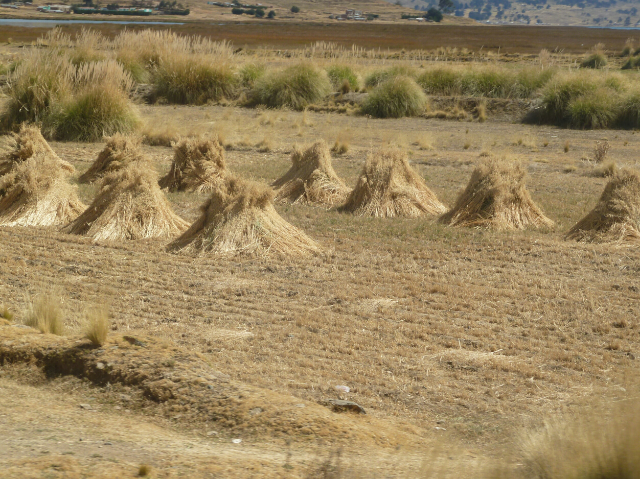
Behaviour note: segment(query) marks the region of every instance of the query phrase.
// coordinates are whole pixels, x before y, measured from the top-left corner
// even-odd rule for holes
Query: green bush
[[[618,125],[624,128],[640,128],[640,89],[636,88],[627,93],[621,100],[619,110],[617,121]]]
[[[452,96],[461,94],[459,81],[460,73],[450,68],[438,68],[428,69],[417,78],[417,82],[428,94],[448,96]]]
[[[609,89],[601,88],[594,91],[576,98],[572,100],[568,106],[569,122],[571,127],[583,129],[596,129],[607,128],[612,126],[618,115],[619,107],[619,102],[617,96],[613,94]]]
[[[288,67],[282,70],[272,72],[257,80],[250,95],[250,103],[256,105],[260,104],[271,107],[281,107],[286,106],[300,111],[310,104],[321,100],[331,92],[331,85],[325,72],[308,63],[303,63]]]
[[[330,81],[334,89],[337,90],[348,86],[348,91],[359,91],[359,83],[358,76],[351,67],[344,65],[332,65],[326,69]]]
[[[529,98],[552,78],[555,70],[542,70],[535,68],[525,68],[515,72],[509,69],[493,66],[480,67],[482,68],[441,67],[427,70],[418,77],[417,81],[428,94],[432,94],[448,96],[476,96],[500,98]]]
[[[218,62],[213,55],[195,55],[171,56],[163,58],[153,75],[152,81],[156,88],[157,95],[166,98],[170,103],[187,104],[203,104],[211,100],[217,101],[225,97],[234,97],[236,89],[236,78],[233,71],[227,62]]]
[[[397,118],[407,116],[415,116],[423,113],[427,105],[427,98],[425,94],[418,84],[411,78],[404,76],[396,76],[377,87],[370,93],[361,108],[362,113],[366,114],[379,118]]]
[[[116,133],[130,134],[138,127],[139,121],[131,103],[124,92],[118,89],[97,85],[87,89],[55,108],[45,120],[43,130],[48,136],[59,140],[78,141],[99,141],[105,136],[110,136]]]
[[[635,56],[637,57],[631,57],[623,64],[622,69],[622,70],[635,69],[640,68],[640,56]]]
[[[250,88],[254,85],[256,81],[264,76],[266,69],[263,64],[255,63],[247,63],[241,67],[238,73],[239,82],[241,86]]]
[[[292,6],[290,10],[293,13],[298,13],[300,12],[300,8],[296,6]]]
[[[601,69],[607,65],[607,57],[603,53],[599,52],[594,52],[585,58],[581,63],[581,68]]]
[[[547,84],[543,90],[542,95],[542,108],[543,106],[542,120],[549,123],[560,124],[570,121],[570,117],[569,106],[572,101],[596,90],[599,87],[597,79],[591,75],[587,75],[584,73],[566,75],[554,79]]]
[[[412,78],[417,78],[417,73],[415,69],[409,66],[399,65],[383,70],[377,70],[369,74],[365,79],[365,87],[368,89],[374,88],[394,77],[399,76],[404,76]]]

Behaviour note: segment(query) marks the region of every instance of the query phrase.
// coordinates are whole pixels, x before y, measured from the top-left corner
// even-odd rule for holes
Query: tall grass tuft
[[[618,123],[621,127],[628,128],[640,128],[640,88],[633,88],[625,94],[621,101],[618,117]]]
[[[418,76],[416,71],[413,67],[405,65],[398,65],[382,70],[376,70],[370,73],[365,79],[365,89],[371,89],[397,76],[406,76],[414,79]]]
[[[300,63],[286,68],[282,70],[269,73],[256,82],[250,96],[250,103],[256,105],[260,104],[270,107],[281,107],[286,106],[299,111],[311,104],[321,100],[331,92],[331,85],[325,72],[308,63]]]
[[[96,141],[119,132],[124,134],[133,132],[139,125],[138,117],[128,97],[128,92],[134,82],[116,61],[110,60],[103,62],[85,64],[79,67],[74,78],[75,95],[52,107],[50,113],[43,121],[43,130],[49,137],[61,140]]]
[[[266,69],[265,65],[260,63],[248,63],[243,65],[238,72],[238,76],[239,82],[242,87],[248,88],[252,88],[257,81],[265,75]]]
[[[203,104],[211,100],[218,101],[224,98],[230,98],[235,95],[236,87],[236,78],[230,62],[210,55],[200,54],[192,54],[190,55],[167,55],[162,58],[152,77],[152,81],[156,88],[156,94],[167,99],[169,102],[181,104]]]
[[[105,344],[108,334],[110,326],[109,311],[107,307],[102,305],[98,305],[87,309],[85,312],[85,337],[90,340],[92,344],[99,347]]]
[[[609,414],[592,414],[571,420],[547,422],[541,430],[532,432],[522,440],[523,459],[519,462],[523,463],[522,476],[539,479],[635,479],[640,477],[640,454],[638,449],[640,442],[640,410],[636,400],[635,404],[625,404],[625,401],[615,402],[617,410]]]
[[[9,74],[6,93],[9,98],[8,104],[2,115],[2,124],[6,129],[24,122],[40,122],[49,114],[51,106],[68,98],[72,93],[75,68],[68,58],[59,51],[34,49],[28,52],[14,71]]]
[[[599,83],[593,75],[587,72],[580,72],[573,74],[566,74],[552,79],[546,86],[542,92],[543,121],[558,124],[565,123],[571,120],[568,109],[571,102],[576,99],[594,91],[599,87]]]
[[[347,93],[350,91],[358,91],[360,87],[358,76],[354,70],[349,65],[331,65],[326,69],[330,82],[335,91],[340,89],[343,93]]]
[[[608,61],[606,55],[599,51],[597,51],[591,54],[590,54],[584,58],[580,65],[583,68],[599,69],[603,68],[607,65]]]
[[[373,90],[362,105],[361,112],[379,118],[397,118],[407,116],[415,116],[424,113],[427,106],[427,98],[425,94],[417,83],[409,77],[401,76],[397,76],[380,85]]]
[[[62,305],[60,295],[55,291],[37,294],[34,299],[29,298],[24,320],[24,324],[28,326],[39,330],[44,333],[62,335],[64,331],[64,323]]]
[[[555,73],[554,69],[524,68],[516,72],[507,68],[491,65],[492,66],[472,67],[446,66],[428,69],[419,76],[416,80],[428,94],[432,94],[448,96],[474,96],[501,98],[528,98],[549,81]]]
[[[570,118],[569,123],[573,128],[584,129],[600,129],[609,127],[613,124],[618,115],[618,111],[619,99],[609,89],[601,88],[594,91],[576,98],[571,101],[568,106],[568,113]]]

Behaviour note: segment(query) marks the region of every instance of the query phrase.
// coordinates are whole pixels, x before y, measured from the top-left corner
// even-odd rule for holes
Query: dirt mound
[[[628,170],[619,170],[608,182],[596,206],[566,234],[566,239],[587,242],[609,242],[640,241],[640,176],[637,172]]]
[[[446,207],[438,200],[436,196],[427,186],[423,179],[408,163],[405,153],[395,150],[383,150],[368,155],[364,168],[355,187],[340,210],[352,213],[359,216],[392,217],[400,216],[413,217],[440,214],[446,211]]]
[[[458,198],[454,207],[439,218],[440,222],[451,226],[482,227],[500,229],[524,229],[528,227],[550,227],[554,225],[553,221],[546,217],[540,209],[533,201],[525,185],[526,171],[522,164],[504,159],[491,158],[481,163],[473,172],[470,180],[466,188]]]
[[[224,157],[224,149],[218,140],[205,140],[194,138],[186,138],[174,145],[174,159],[169,173],[160,180],[160,186],[171,191],[184,191],[207,192],[213,191],[224,176],[226,168]]]
[[[334,171],[329,148],[325,141],[321,140],[304,150],[295,147],[291,155],[292,166],[284,176],[274,182],[271,186],[278,190],[274,200],[293,203],[316,204],[330,206],[343,202],[350,191]]]
[[[77,197],[75,188],[68,183],[67,178],[74,170],[72,166],[58,157],[46,142],[37,128],[23,126],[20,131],[13,139],[13,148],[0,161],[0,226],[49,226],[65,224],[74,219],[86,208]]]
[[[86,379],[97,385],[113,387],[128,386],[128,396],[122,399],[126,408],[157,408],[158,414],[188,423],[210,424],[223,434],[241,433],[244,438],[276,438],[304,440],[328,439],[332,441],[361,441],[361,446],[368,444],[390,446],[400,443],[415,443],[414,431],[402,433],[392,426],[365,414],[335,413],[326,407],[318,404],[235,381],[222,372],[215,370],[200,356],[157,338],[138,335],[111,337],[103,348],[94,348],[88,340],[41,334],[31,328],[12,326],[0,326],[0,330],[3,340],[0,344],[0,365],[15,363],[28,363],[37,365],[50,378],[70,375]]]
[[[289,256],[300,256],[319,252],[320,247],[300,230],[287,222],[278,214],[273,205],[273,191],[262,185],[235,177],[229,177],[217,185],[210,198],[202,207],[202,215],[182,236],[169,246],[169,250],[198,254],[203,253],[225,255],[247,254],[262,255],[273,253]]]
[[[175,214],[157,183],[157,174],[146,165],[133,162],[105,176],[102,181],[100,191],[92,203],[83,214],[63,229],[63,232],[89,236],[98,241],[110,241],[133,240],[152,238],[172,238],[184,232],[188,227],[188,223]]]
[[[79,183],[91,183],[109,173],[119,169],[132,162],[148,162],[148,159],[140,152],[140,141],[117,133],[108,139],[105,147],[99,154],[97,158],[87,171],[79,177]]]

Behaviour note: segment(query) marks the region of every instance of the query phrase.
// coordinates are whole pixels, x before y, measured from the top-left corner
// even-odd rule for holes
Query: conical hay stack
[[[481,163],[473,172],[470,180],[466,188],[458,198],[454,207],[439,218],[440,222],[451,226],[482,227],[500,229],[524,229],[528,227],[550,227],[554,225],[553,221],[546,217],[537,205],[532,200],[525,186],[526,171],[524,167],[518,162],[492,158]]]
[[[428,187],[422,178],[408,163],[404,152],[389,150],[368,155],[363,171],[360,176],[355,187],[340,210],[362,216],[389,217],[403,216],[408,217],[416,217],[443,213],[447,209]]]
[[[102,181],[99,193],[87,210],[74,221],[63,228],[63,232],[88,236],[97,241],[111,241],[134,240],[152,238],[171,238],[183,233],[188,227],[188,223],[175,214],[158,185],[156,173],[144,164],[132,163],[105,176]]]
[[[169,173],[160,180],[160,186],[171,191],[184,191],[207,192],[213,191],[225,173],[224,149],[218,140],[203,140],[195,138],[186,138],[174,145],[174,159]]]
[[[287,222],[278,214],[273,205],[273,190],[256,183],[233,177],[229,177],[219,184],[208,201],[202,206],[202,215],[184,234],[167,248],[170,250],[196,254],[204,253],[227,256],[241,254],[263,255],[274,253],[289,256],[301,256],[320,251],[320,247],[300,230]]]
[[[304,151],[295,146],[291,156],[292,166],[286,174],[271,185],[277,190],[275,200],[290,203],[317,204],[328,206],[343,202],[350,191],[332,168],[331,157],[329,148],[325,141],[320,140]]]
[[[4,156],[0,162],[0,170],[3,174],[0,178],[0,226],[51,226],[65,224],[74,219],[86,208],[77,197],[75,188],[68,183],[67,177],[74,170],[72,166],[58,157],[42,137],[39,130],[33,127],[23,127],[18,135],[14,135],[12,150]]]
[[[72,174],[75,170],[71,164],[59,158],[57,154],[53,151],[42,135],[38,127],[31,125],[23,124],[18,134],[12,133],[11,138],[8,145],[10,149],[7,153],[0,158],[0,176],[4,175],[10,172],[16,165],[29,159],[34,159],[36,163],[42,160],[54,160],[46,162],[50,165],[56,163],[58,168]]]
[[[140,150],[140,141],[117,133],[108,139],[105,147],[99,154],[97,158],[86,172],[78,178],[80,183],[91,183],[111,172],[115,171],[132,162],[148,162],[149,160],[144,156]]]
[[[640,176],[637,172],[626,170],[620,170],[608,182],[595,208],[581,220],[567,233],[566,238],[586,242],[607,242],[640,241]]]

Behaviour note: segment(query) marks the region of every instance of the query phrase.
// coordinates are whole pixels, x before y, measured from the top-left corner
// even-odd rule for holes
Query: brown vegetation
[[[103,178],[98,195],[84,213],[62,230],[67,233],[89,236],[96,241],[111,241],[134,240],[153,238],[172,238],[187,230],[188,224],[174,213],[170,204],[158,186],[157,175],[147,164],[131,163],[120,169],[112,172]]]
[[[446,207],[440,202],[421,177],[408,163],[406,153],[396,150],[381,150],[368,155],[363,171],[358,179],[355,187],[340,210],[362,216],[385,217],[394,217],[399,216],[414,217],[440,214],[446,211]]]
[[[548,218],[543,213],[533,201],[525,186],[526,172],[522,164],[511,160],[491,158],[482,162],[473,172],[470,180],[466,188],[458,198],[453,208],[439,218],[440,222],[451,226],[482,227],[501,229],[517,229],[547,227],[552,227],[554,223]]]
[[[349,190],[342,180],[338,177],[333,168],[330,151],[325,141],[322,140],[305,149],[295,146],[291,156],[292,166],[286,174],[271,184],[276,190],[275,200],[292,203],[317,204],[329,206],[344,202]]]
[[[106,145],[87,171],[79,177],[79,183],[91,183],[109,173],[122,168],[132,162],[144,162],[148,163],[148,158],[145,157],[140,150],[140,141],[131,137],[127,137],[118,133],[107,139]]]
[[[195,254],[231,255],[244,254],[266,255],[272,253],[290,256],[301,256],[319,252],[319,246],[301,231],[284,220],[273,207],[273,191],[257,183],[248,181],[235,177],[229,177],[217,185],[210,198],[202,207],[202,213],[199,219],[179,238],[169,246],[170,250]]]
[[[160,186],[171,191],[184,191],[207,192],[214,190],[225,175],[226,171],[223,147],[217,139],[211,139],[185,138],[174,145],[174,158],[169,173],[160,180]]]
[[[75,188],[68,183],[68,177],[74,169],[70,164],[61,160],[53,151],[44,139],[36,127],[23,127],[15,139],[14,149],[3,157],[0,162],[0,199],[0,225],[9,226],[48,226],[65,224],[78,216],[85,208],[76,195]]]
[[[634,241],[640,241],[640,176],[637,172],[628,170],[620,170],[614,174],[607,184],[595,208],[567,232],[566,238],[578,241],[589,242],[611,242]]]

